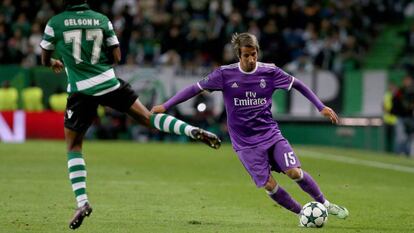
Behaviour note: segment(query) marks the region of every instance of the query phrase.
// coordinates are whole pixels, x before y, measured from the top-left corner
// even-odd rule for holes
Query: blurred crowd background
[[[414,15],[413,4],[411,0],[343,0],[339,1],[299,0],[129,0],[88,0],[90,7],[107,15],[112,21],[120,41],[123,54],[122,63],[145,65],[155,65],[169,63],[178,65],[187,71],[196,70],[201,67],[211,67],[216,65],[229,63],[235,60],[229,43],[232,33],[247,31],[256,35],[262,48],[262,60],[282,67],[291,63],[290,69],[302,64],[306,70],[314,66],[339,72],[345,69],[358,69],[361,65],[361,60],[384,25],[401,23],[407,15]],[[50,17],[62,11],[62,1],[53,1],[47,0],[35,1],[23,0],[19,1],[3,0],[0,7],[0,63],[17,63],[27,67],[40,65],[40,50],[39,45],[44,27]],[[412,52],[414,47],[414,25],[413,30],[407,33],[407,52]]]
[[[204,75],[215,67],[237,61],[229,44],[232,33],[248,31],[258,37],[261,48],[260,61],[276,64],[289,72],[327,70],[342,77],[345,72],[367,68],[366,58],[379,37],[384,38],[385,28],[402,28],[389,39],[401,40],[404,47],[392,56],[384,69],[400,69],[404,71],[404,79],[411,80],[394,83],[390,83],[384,100],[384,111],[394,117],[403,117],[405,122],[413,122],[414,99],[412,79],[414,71],[414,1],[408,0],[216,0],[88,0],[90,7],[108,16],[113,24],[121,45],[122,57],[121,65],[147,67],[171,66],[179,74]],[[40,65],[41,48],[39,46],[45,25],[50,18],[63,10],[63,1],[42,0],[38,1],[22,0],[1,0],[0,9],[0,63],[5,67],[13,65],[29,69]],[[42,88],[33,80],[28,81],[29,85],[20,95],[10,84],[10,80],[6,80],[1,83],[0,94],[0,110],[16,110],[20,105],[14,105],[8,100],[22,98],[22,108],[29,111],[41,111],[45,109],[64,111],[66,94],[62,88],[56,88],[48,97],[47,104],[42,104]],[[111,110],[101,108],[100,117],[90,131],[89,137],[106,138],[145,138],[161,138],[168,137],[141,128],[130,122],[126,117]],[[212,127],[224,137],[226,133],[225,124],[225,114],[212,119],[208,112],[197,111],[195,116],[186,116],[175,110],[176,115],[201,126]],[[201,95],[195,103],[208,103],[208,97]],[[382,50],[393,51],[392,44],[384,44]],[[405,135],[413,135],[406,128],[414,128],[403,124]],[[391,119],[389,124],[393,133],[396,120]],[[400,149],[399,153],[407,153],[405,149]],[[411,140],[412,136],[406,136],[406,141]],[[387,52],[382,59],[387,59]]]

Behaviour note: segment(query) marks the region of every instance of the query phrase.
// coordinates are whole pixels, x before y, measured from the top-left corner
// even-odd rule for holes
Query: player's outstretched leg
[[[297,170],[300,174],[298,179],[294,179],[301,188],[304,191],[310,195],[314,200],[323,204],[325,202],[325,198],[318,185],[312,177],[307,173],[301,169],[298,168]],[[294,175],[287,174],[290,175],[293,179]],[[295,178],[298,176],[297,174]]]
[[[69,228],[73,229],[74,230],[78,228],[82,223],[84,218],[92,213],[92,207],[88,204],[90,203],[85,203],[84,205],[78,208],[77,209],[73,217],[69,223]]]
[[[74,215],[69,224],[70,229],[75,229],[79,227],[82,223],[84,217],[89,216],[92,211],[92,209],[88,203],[88,198],[86,192],[86,176],[87,174],[84,160],[81,152],[70,151],[68,154],[68,163],[69,177],[72,185],[72,189],[75,195],[78,207]]]
[[[218,137],[218,136],[212,133],[207,131],[200,128],[194,128],[191,132],[191,137],[202,142],[215,149],[218,149],[221,145],[221,141]]]
[[[150,118],[150,125],[155,128],[161,131],[170,133],[174,133],[178,135],[185,135],[194,139],[202,142],[213,148],[217,149],[221,146],[221,141],[218,136],[212,133],[202,129],[190,125],[172,116],[165,114],[152,114]]]
[[[268,194],[270,198],[271,198],[280,205],[296,214],[298,214],[301,212],[302,206],[287,193],[283,188],[278,185],[276,185],[276,187],[271,191],[266,191]]]
[[[311,196],[314,200],[323,204],[324,204],[327,209],[329,214],[334,215],[341,219],[345,219],[349,214],[348,210],[344,207],[339,206],[330,202],[326,200],[324,196],[316,182],[310,175],[301,169],[300,170],[300,176],[297,180],[296,178],[295,180],[300,187]]]

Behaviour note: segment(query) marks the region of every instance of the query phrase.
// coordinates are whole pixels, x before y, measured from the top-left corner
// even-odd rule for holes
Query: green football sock
[[[84,204],[88,202],[88,198],[86,192],[86,177],[87,173],[86,171],[85,162],[82,156],[81,152],[68,152],[67,157],[68,155],[68,163],[69,177],[72,185],[72,189],[75,194],[76,199],[78,207],[80,207],[84,205]]]
[[[163,132],[172,133],[174,133],[178,135],[185,135],[189,137],[193,138],[191,131],[197,127],[195,127],[190,125],[172,116],[165,114],[152,114],[150,118],[150,122],[151,126]]]

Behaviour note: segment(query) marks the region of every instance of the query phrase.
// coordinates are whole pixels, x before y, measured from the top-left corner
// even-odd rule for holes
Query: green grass
[[[94,211],[77,232],[95,232],[99,233],[134,232],[288,232],[414,232],[414,172],[397,170],[402,166],[414,170],[414,161],[399,157],[386,156],[365,151],[333,148],[294,146],[303,166],[318,182],[329,200],[346,206],[350,211],[350,217],[344,221],[330,217],[327,225],[321,229],[306,229],[298,227],[298,220],[296,216],[274,204],[266,195],[264,191],[256,188],[228,144],[217,152],[199,144],[141,144],[129,142],[87,142],[83,145],[88,171],[87,188]],[[67,175],[65,147],[64,142],[48,141],[30,141],[24,144],[0,144],[0,232],[14,233],[21,232],[72,232],[68,227],[68,221],[72,215],[75,207],[74,198]],[[303,204],[311,200],[296,184],[280,174],[275,174],[276,178],[284,188]],[[374,167],[369,165],[372,161],[396,165],[396,170]],[[333,160],[341,155],[342,161]],[[358,160],[367,162],[359,165]]]

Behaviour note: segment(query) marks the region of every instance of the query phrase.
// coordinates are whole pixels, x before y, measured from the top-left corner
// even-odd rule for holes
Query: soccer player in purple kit
[[[321,114],[331,120],[333,124],[338,124],[338,116],[332,109],[324,105],[314,93],[298,79],[286,73],[281,69],[273,64],[258,62],[259,45],[255,36],[249,33],[233,34],[231,41],[234,51],[239,59],[238,63],[222,66],[215,70],[201,81],[182,90],[163,104],[152,107],[152,113],[162,113],[170,108],[195,96],[203,91],[222,91],[228,120],[227,121],[233,148],[247,171],[251,176],[257,187],[264,187],[270,198],[280,205],[296,214],[300,214],[302,206],[287,193],[276,181],[271,174],[271,170],[284,173],[298,184],[302,190],[309,194],[314,200],[323,204],[327,209],[329,214],[334,215],[341,219],[345,219],[349,214],[347,209],[332,203],[326,199],[314,179],[301,168],[301,163],[289,143],[282,135],[277,123],[272,117],[271,108],[272,104],[271,100],[273,92],[278,89],[290,90],[292,88],[296,89],[315,105]]]

